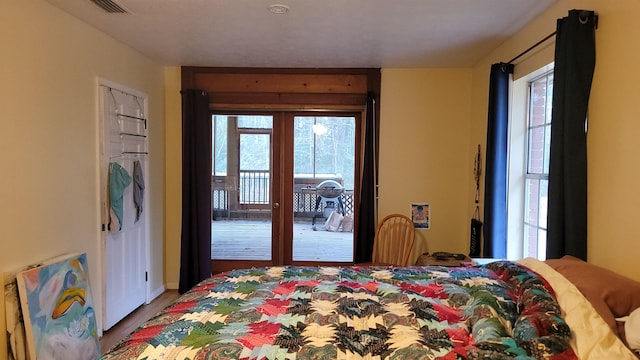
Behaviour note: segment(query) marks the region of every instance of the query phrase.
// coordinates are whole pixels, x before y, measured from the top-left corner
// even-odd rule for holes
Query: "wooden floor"
[[[270,222],[262,220],[217,220],[212,222],[212,256],[214,260],[270,260],[272,231]],[[320,261],[353,262],[353,232],[331,232],[324,229],[324,220],[319,218],[314,231],[311,221],[299,222],[294,223],[293,230],[293,261]]]
[[[146,321],[173,302],[180,296],[177,290],[168,290],[149,303],[140,307],[103,334],[102,338],[100,340],[101,349],[103,354],[112,348]]]

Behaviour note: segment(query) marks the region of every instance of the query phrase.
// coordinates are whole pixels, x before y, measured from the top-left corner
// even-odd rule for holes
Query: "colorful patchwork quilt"
[[[320,267],[291,266],[235,270],[208,279],[180,297],[177,302],[154,317],[102,357],[103,360],[138,359],[453,359],[578,359],[569,345],[571,331],[563,319],[561,310],[549,285],[535,273],[516,263],[504,261],[491,263],[481,267]]]

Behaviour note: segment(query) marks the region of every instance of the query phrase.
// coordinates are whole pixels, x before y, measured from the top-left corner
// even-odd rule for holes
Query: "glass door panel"
[[[294,262],[353,262],[353,234],[355,166],[356,118],[352,116],[293,116],[293,202],[293,241],[292,257]]]
[[[273,235],[271,198],[272,194],[271,183],[273,167],[272,155],[273,115],[213,115],[213,167],[214,171],[212,179],[213,215],[212,228],[212,260],[214,271],[218,265],[221,271],[229,267],[262,266],[273,265]]]

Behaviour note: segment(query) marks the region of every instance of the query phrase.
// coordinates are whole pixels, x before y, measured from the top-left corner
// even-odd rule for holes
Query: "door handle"
[[[272,205],[274,209],[278,209],[280,205],[278,202],[274,202]]]

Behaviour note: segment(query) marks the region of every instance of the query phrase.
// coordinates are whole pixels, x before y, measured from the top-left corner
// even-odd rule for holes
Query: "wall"
[[[391,213],[400,213],[411,217],[410,208],[412,202],[425,202],[431,205],[431,220],[430,229],[416,230],[416,238],[411,263],[423,252],[445,251],[467,253],[469,249],[469,226],[473,208],[468,206],[469,201],[473,201],[474,193],[467,189],[467,183],[473,179],[473,160],[477,145],[469,142],[470,123],[471,69],[382,69],[379,172],[379,220]]]
[[[150,279],[152,293],[164,286],[163,272],[164,162],[164,88],[163,67],[107,36],[41,0],[16,1],[3,1],[0,10],[0,42],[3,47],[0,63],[1,84],[0,89],[0,162],[4,168],[0,182],[0,271],[10,270],[67,252],[87,252],[94,301],[100,319],[102,300],[102,273],[100,253],[98,169],[97,77],[103,78],[149,94],[149,190],[151,225],[150,231],[152,256]],[[0,354],[5,354],[5,329],[4,310],[0,312]],[[1,311],[4,303],[3,297],[0,302]]]
[[[182,116],[181,109],[181,67],[170,67],[165,70],[165,110],[167,119],[165,136],[166,156],[166,191],[165,196],[166,206],[165,229],[165,270],[164,274],[167,288],[178,289],[179,281],[180,259],[182,192],[182,157],[181,120]]]
[[[640,281],[640,248],[633,224],[637,222],[640,188],[637,184],[640,174],[637,157],[640,152],[640,144],[637,140],[637,134],[640,130],[636,107],[640,94],[640,71],[637,66],[640,61],[640,49],[634,45],[640,40],[640,23],[635,19],[640,10],[640,2],[633,0],[604,1],[592,0],[571,1],[566,0],[558,2],[475,66],[473,70],[471,144],[482,143],[484,147],[486,129],[487,95],[490,63],[508,60],[554,31],[557,19],[566,16],[570,9],[582,9],[595,10],[599,15],[599,26],[596,32],[596,65],[589,106],[588,159],[588,261],[608,268]],[[515,72],[516,76],[552,61],[554,52],[549,50],[549,46],[543,46],[516,63]]]

